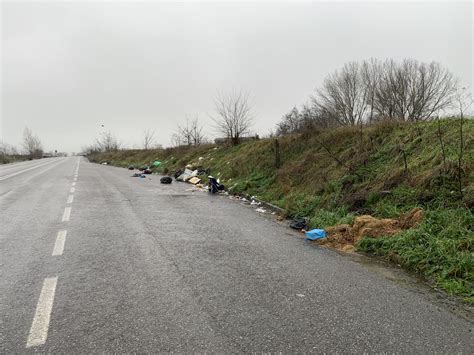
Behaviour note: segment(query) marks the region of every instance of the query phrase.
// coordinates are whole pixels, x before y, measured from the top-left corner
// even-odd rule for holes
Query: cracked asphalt
[[[160,184],[158,175],[146,179],[132,178],[129,170],[89,163],[84,158],[70,157],[21,163],[0,167],[1,242],[0,281],[0,353],[48,352],[69,353],[122,352],[202,352],[225,353],[276,352],[319,352],[471,353],[474,346],[471,322],[430,301],[414,290],[404,287],[363,265],[333,251],[313,246],[287,228],[226,197],[188,191],[190,186],[184,183]],[[56,278],[55,288],[46,292],[45,278]],[[67,231],[62,251],[57,240],[58,231]],[[59,248],[62,254],[53,256],[53,248]],[[71,207],[70,218],[64,213],[67,207]]]

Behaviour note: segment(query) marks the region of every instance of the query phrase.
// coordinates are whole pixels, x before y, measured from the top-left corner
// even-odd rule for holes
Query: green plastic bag
[[[153,166],[157,167],[161,165],[161,162],[157,160],[158,161],[155,161],[153,162]]]

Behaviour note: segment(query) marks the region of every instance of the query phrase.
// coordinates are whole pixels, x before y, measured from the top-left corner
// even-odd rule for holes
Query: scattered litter
[[[157,160],[153,162],[153,166],[158,167],[161,165],[161,162]]]
[[[164,176],[166,177],[162,177],[160,180],[161,183],[164,184],[171,184],[172,182],[172,178],[168,176]]]
[[[200,161],[204,160],[204,157],[199,157],[198,160]]]
[[[197,177],[193,177],[189,179],[188,182],[190,182],[190,183],[195,185],[201,182],[201,179]]]
[[[145,174],[141,174],[140,177],[141,178],[146,178],[146,175]]]
[[[104,165],[108,165],[108,162],[103,162],[100,164]]]
[[[290,227],[294,229],[301,230],[306,228],[307,224],[307,222],[305,218],[297,217],[296,216],[290,224]]]
[[[186,181],[193,177],[193,171],[188,168],[185,168],[184,172],[176,178],[176,180],[181,181]]]
[[[152,174],[152,171],[151,170],[147,168],[148,169],[144,169],[143,172],[145,174]]]
[[[254,211],[261,213],[266,213],[266,210],[263,208],[260,207],[258,208]]]
[[[326,237],[326,231],[322,229],[312,229],[314,230],[306,231],[305,230],[306,240],[310,240],[312,241]]]
[[[251,203],[249,204],[259,206],[261,205],[261,202],[258,202],[252,199]]]
[[[225,186],[219,183],[213,176],[209,176],[208,179],[209,179],[208,186],[209,190],[211,193],[215,193],[220,191],[224,191],[225,190]]]
[[[240,200],[245,203],[249,201],[244,197],[243,196]]]
[[[141,177],[142,174],[140,173],[135,173],[130,177]]]
[[[133,166],[129,166],[128,169],[129,170],[134,170],[134,167]]]

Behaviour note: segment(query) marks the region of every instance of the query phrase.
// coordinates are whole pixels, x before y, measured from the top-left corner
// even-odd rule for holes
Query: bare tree
[[[17,149],[16,147],[5,142],[0,140],[0,155],[17,155],[19,154]]]
[[[216,123],[218,131],[223,134],[226,138],[230,140],[231,144],[235,145],[239,144],[242,137],[248,134],[253,122],[253,116],[248,94],[244,93],[241,91],[232,91],[225,93],[218,93],[218,94],[215,100],[215,108],[217,115],[216,117],[212,117],[213,121]]]
[[[102,152],[111,152],[116,151],[121,148],[120,147],[121,145],[115,135],[114,135],[109,131],[102,133],[99,138],[97,138],[95,143],[97,147],[98,150]]]
[[[301,125],[301,118],[300,114],[298,110],[295,106],[290,112],[283,116],[282,120],[277,124],[277,128],[276,135],[281,136],[299,132]]]
[[[203,130],[202,126],[199,123],[198,117],[197,117],[190,121],[187,118],[185,126],[178,126],[178,130],[175,134],[174,141],[180,143],[180,145],[197,146],[201,145],[205,140],[205,138],[202,132]]]
[[[367,109],[367,92],[366,88],[363,84],[362,72],[360,66],[357,62],[351,62],[344,65],[342,69],[328,76],[324,82],[323,88],[317,91],[318,98],[316,101],[322,111],[326,112],[331,116],[333,116],[340,125],[356,125],[362,122]]]
[[[457,85],[457,81],[452,74],[438,63],[434,62],[428,64],[409,59],[405,59],[402,63],[399,64],[392,60],[388,60],[382,64],[377,65],[379,75],[377,80],[373,104],[374,110],[382,117],[411,121],[415,121],[431,119],[435,113],[448,107],[452,104]]]
[[[27,127],[25,127],[23,134],[23,147],[28,154],[29,154],[31,158],[41,158],[43,153],[43,149],[42,144],[38,136],[33,134],[33,132]]]
[[[154,136],[155,132],[153,130],[147,129],[143,132],[143,146],[144,150],[148,150],[148,149],[152,148],[154,141]]]

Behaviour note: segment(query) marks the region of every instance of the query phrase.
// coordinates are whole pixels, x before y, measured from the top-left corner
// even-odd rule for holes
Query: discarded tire
[[[162,177],[160,180],[161,183],[164,184],[171,184],[172,182],[172,178],[168,176],[164,176],[166,177]]]
[[[133,166],[129,166],[128,169],[130,170],[134,170],[134,167]]]

